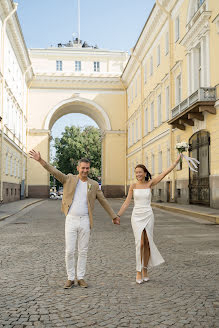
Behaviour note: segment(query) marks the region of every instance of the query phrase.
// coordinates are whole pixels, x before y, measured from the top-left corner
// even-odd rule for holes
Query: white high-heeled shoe
[[[136,279],[136,283],[138,284],[142,284],[143,282],[143,280],[141,279]]]
[[[143,280],[145,282],[149,281],[150,280],[149,277],[144,277]]]

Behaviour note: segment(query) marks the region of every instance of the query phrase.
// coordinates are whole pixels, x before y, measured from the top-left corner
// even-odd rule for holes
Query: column
[[[206,86],[209,87],[210,85],[210,57],[209,50],[210,52],[209,37],[209,31],[206,36],[206,66],[205,64],[206,68]]]
[[[201,43],[201,85],[199,86],[204,87],[205,85],[205,68],[206,70],[205,63],[205,46],[204,41],[205,41],[203,37],[201,39],[200,45]]]

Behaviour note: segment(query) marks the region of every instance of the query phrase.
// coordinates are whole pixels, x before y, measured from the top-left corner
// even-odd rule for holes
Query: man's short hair
[[[83,161],[83,163],[87,163],[91,164],[89,159],[85,158],[81,158],[78,162],[78,167]]]

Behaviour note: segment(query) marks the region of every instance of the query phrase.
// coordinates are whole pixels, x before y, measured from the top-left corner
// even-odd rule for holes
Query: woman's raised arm
[[[179,154],[175,162],[166,170],[156,177],[151,180],[150,186],[154,186],[159,183],[162,179],[176,167],[180,159],[181,155]]]

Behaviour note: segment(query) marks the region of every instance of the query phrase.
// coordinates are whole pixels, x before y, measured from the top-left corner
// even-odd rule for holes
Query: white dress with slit
[[[134,202],[134,206],[131,219],[132,228],[134,233],[136,249],[136,271],[141,271],[144,266],[144,263],[141,263],[141,255],[140,251],[141,239],[142,232],[145,228],[147,234],[150,250],[150,256],[149,261],[147,265],[148,268],[156,266],[164,262],[164,260],[157,248],[153,240],[154,216],[151,206],[151,188],[145,189],[133,189]]]

